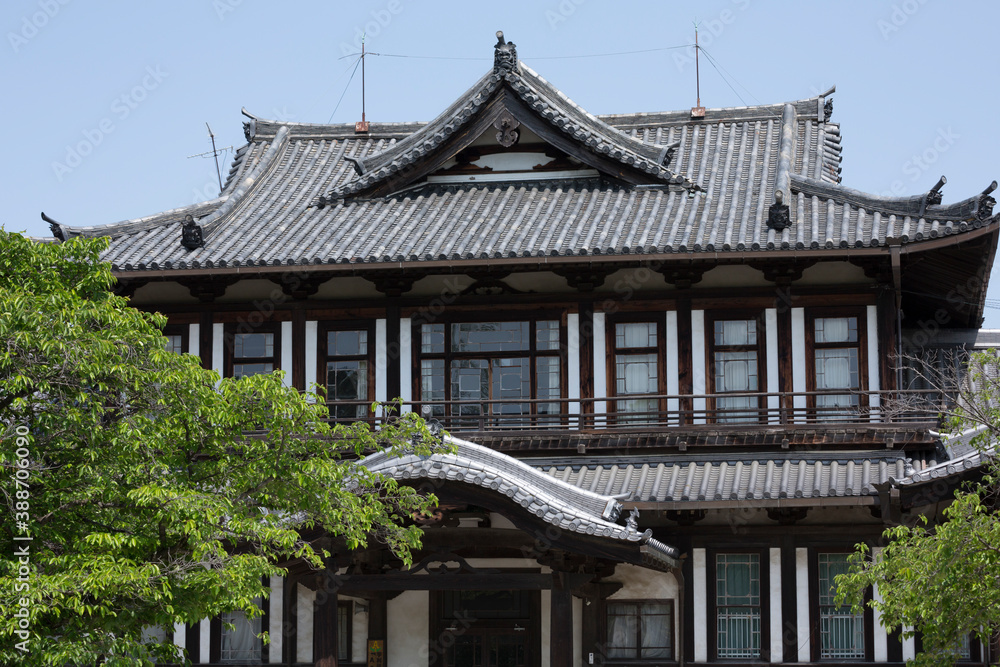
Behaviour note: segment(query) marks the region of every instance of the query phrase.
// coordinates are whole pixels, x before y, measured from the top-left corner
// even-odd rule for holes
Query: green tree
[[[881,600],[872,599],[867,604],[881,613],[883,625],[890,629],[904,628],[904,637],[921,632],[922,650],[910,664],[922,666],[955,664],[962,639],[973,634],[987,646],[1000,627],[1000,516],[997,512],[998,465],[993,456],[993,445],[1000,437],[1000,380],[996,373],[1000,358],[995,350],[960,359],[952,358],[924,378],[936,389],[955,399],[943,417],[953,434],[972,427],[980,432],[973,441],[985,459],[982,479],[956,492],[941,521],[933,525],[920,513],[883,532],[883,547],[877,554],[866,544],[858,544],[849,574],[837,576],[838,600],[852,604],[856,612],[862,608],[865,591],[877,585]],[[923,407],[928,410],[941,407],[936,401]]]
[[[421,534],[407,519],[436,501],[351,463],[362,453],[380,448],[400,450],[435,441],[421,420],[412,413],[394,418],[376,432],[364,423],[330,427],[324,401],[283,386],[280,373],[232,380],[203,369],[195,357],[167,352],[161,330],[166,318],[136,310],[110,291],[114,281],[108,265],[99,261],[103,240],[73,240],[60,244],[40,244],[0,230],[0,487],[6,507],[0,535],[0,665],[136,665],[178,660],[173,647],[142,642],[143,628],[165,628],[238,609],[257,616],[254,598],[267,595],[262,578],[284,573],[279,564],[298,557],[320,569],[333,544],[352,549],[373,538],[387,544],[406,563]]]

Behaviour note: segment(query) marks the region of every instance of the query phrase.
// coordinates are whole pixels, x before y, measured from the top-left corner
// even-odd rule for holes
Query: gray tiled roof
[[[103,256],[119,271],[192,268],[396,263],[404,261],[748,251],[779,249],[809,250],[880,246],[894,236],[909,244],[939,236],[963,234],[997,222],[979,211],[977,197],[949,206],[928,206],[919,216],[918,197],[886,199],[840,187],[840,129],[826,117],[824,96],[787,104],[708,110],[704,120],[692,122],[687,111],[593,117],[527,68],[507,82],[542,113],[590,149],[646,170],[669,144],[679,144],[668,169],[704,190],[682,189],[669,174],[658,184],[624,187],[605,179],[416,186],[388,197],[338,199],[330,205],[316,206],[319,196],[355,192],[374,175],[420,158],[423,144],[448,131],[448,111],[432,123],[372,124],[368,136],[355,135],[353,126],[280,123],[252,118],[248,128],[249,143],[238,154],[222,194],[210,202],[102,227],[53,226],[58,237],[109,235],[114,240]],[[791,224],[780,233],[768,227],[767,220],[776,187],[789,194]],[[190,213],[206,231],[205,247],[190,251],[181,246],[181,222]],[[474,114],[465,96],[449,108],[453,114]],[[346,158],[361,160],[368,171],[359,176]]]
[[[661,565],[674,566],[679,554],[677,550],[651,538],[651,531],[640,532],[634,528],[616,523],[621,509],[620,503],[609,495],[582,489],[553,478],[518,460],[485,447],[450,436],[445,436],[445,443],[455,448],[451,453],[438,453],[427,456],[407,455],[395,457],[386,452],[378,452],[359,462],[369,470],[402,480],[413,479],[433,479],[471,484],[492,490],[508,497],[526,511],[560,530],[615,540],[642,546],[643,559],[658,559]]]
[[[583,463],[566,460],[560,462],[532,461],[533,465],[554,478],[581,489],[603,494],[622,495],[635,502],[741,501],[876,496],[875,485],[884,483],[891,478],[902,478],[913,472],[912,464],[898,454],[880,455],[872,451],[803,458],[767,456],[749,457],[736,455],[649,459],[645,461],[621,462],[611,458]]]

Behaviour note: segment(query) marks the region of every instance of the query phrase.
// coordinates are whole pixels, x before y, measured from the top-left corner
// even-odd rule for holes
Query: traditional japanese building
[[[327,574],[290,566],[289,577],[273,580],[263,619],[226,631],[218,618],[176,630],[172,638],[197,663],[511,667],[522,666],[903,662],[918,645],[885,632],[870,611],[857,616],[835,604],[829,586],[857,541],[876,542],[885,527],[946,503],[951,484],[935,484],[978,464],[967,456],[954,464],[933,411],[900,408],[904,374],[893,364],[899,349],[934,346],[939,336],[979,328],[997,237],[992,184],[969,197],[944,205],[942,180],[910,198],[880,197],[841,186],[841,130],[832,120],[832,94],[765,106],[593,116],[516,58],[515,46],[499,36],[493,68],[431,122],[330,125],[269,121],[244,111],[246,136],[219,197],[199,204],[96,228],[50,223],[56,237],[109,236],[106,257],[133,305],[166,313],[171,344],[227,376],[284,370],[290,386],[327,386],[333,419],[372,419],[367,405],[396,398],[449,431],[454,454],[391,459],[375,454],[364,465],[433,490],[442,502],[438,515],[424,521],[424,547],[409,571],[376,545],[355,553],[340,547]],[[973,641],[965,650],[972,661],[986,658]],[[269,628],[269,647],[253,636]]]

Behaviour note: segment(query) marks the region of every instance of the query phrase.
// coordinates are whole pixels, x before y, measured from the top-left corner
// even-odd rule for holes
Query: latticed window
[[[761,629],[760,558],[758,554],[717,554],[716,562],[717,658],[759,658],[761,654]]]
[[[276,338],[275,333],[234,333],[232,339],[232,377],[237,378],[272,372],[275,368]]]
[[[857,316],[841,317],[814,317],[813,322],[813,360],[814,372],[813,381],[815,390],[819,392],[830,392],[814,396],[818,419],[831,418],[854,413],[860,404],[861,375],[859,321]]]
[[[848,555],[840,553],[819,553],[817,557],[818,567],[818,577],[820,632],[820,657],[824,659],[861,659],[865,658],[864,635],[864,621],[863,614],[854,614],[849,605],[837,605],[835,601],[836,591],[835,577],[839,574],[846,574],[849,570]]]
[[[655,398],[641,398],[642,395],[658,395],[660,383],[658,331],[658,322],[619,322],[614,324],[614,393],[616,397],[630,397],[614,402],[618,421],[631,423],[656,422],[659,418],[659,400]]]
[[[673,607],[671,601],[640,601],[616,601],[607,603],[607,628],[606,657],[610,659],[673,659],[672,641],[673,623]]]
[[[185,353],[183,336],[179,334],[171,334],[165,335],[166,341],[166,346],[167,351],[179,354]]]
[[[420,328],[420,384],[422,401],[443,403],[431,406],[431,416],[446,416],[445,402],[456,402],[447,414],[460,417],[504,416],[495,422],[501,426],[558,423],[562,393],[561,325],[558,320],[525,320],[520,321],[467,322],[423,324]],[[451,421],[452,426],[478,426],[480,419]]]
[[[225,662],[260,662],[262,654],[262,639],[258,636],[261,632],[261,619],[259,615],[252,619],[247,618],[244,612],[240,610],[222,614],[222,627],[220,661]],[[260,599],[256,598],[255,603],[260,605]],[[232,625],[231,629],[226,625]]]
[[[711,353],[713,394],[744,394],[758,392],[760,388],[760,376],[757,321],[753,319],[714,320]],[[732,395],[715,397],[716,421],[724,423],[757,422],[760,418],[760,397]]]
[[[370,333],[367,329],[352,328],[340,330],[327,330],[326,335],[326,356],[325,365],[327,396],[331,415],[338,419],[363,419],[369,415],[370,389],[371,382]]]

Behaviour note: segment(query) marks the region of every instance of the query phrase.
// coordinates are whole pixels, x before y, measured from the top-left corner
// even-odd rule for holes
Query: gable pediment
[[[348,156],[343,158],[353,163],[356,177],[320,197],[319,204],[355,197],[373,198],[386,196],[418,183],[444,178],[445,182],[460,182],[447,173],[459,164],[469,164],[468,169],[489,169],[494,175],[486,180],[518,179],[535,180],[545,178],[546,165],[559,158],[565,162],[549,167],[553,178],[600,176],[625,185],[658,185],[687,190],[701,190],[698,185],[668,168],[673,147],[642,143],[585,111],[516,58],[516,49],[498,33],[494,68],[435,119],[416,132],[379,153],[362,158]],[[551,159],[530,165],[530,169],[511,168],[514,164],[529,162],[531,152]],[[480,156],[469,159],[469,150],[479,148]]]

